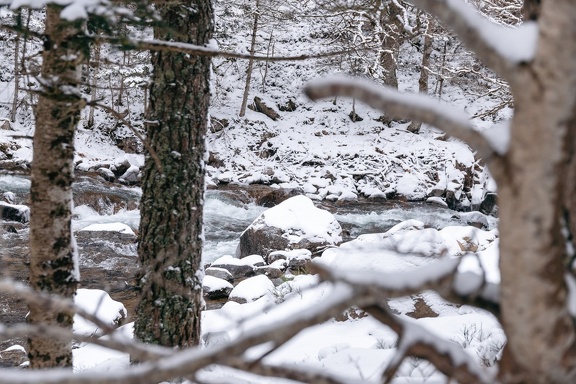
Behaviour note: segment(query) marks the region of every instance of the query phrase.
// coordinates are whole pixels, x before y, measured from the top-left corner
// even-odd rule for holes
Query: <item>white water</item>
[[[424,222],[426,226],[438,229],[453,225],[465,225],[456,216],[457,212],[442,207],[421,203],[402,204],[385,202],[381,204],[374,203],[356,204],[352,207],[340,206],[334,206],[330,207],[337,219],[349,233],[349,238],[354,238],[361,234],[383,232],[402,221],[410,219],[416,219]],[[224,255],[234,255],[242,231],[250,225],[266,208],[251,203],[245,204],[231,198],[229,194],[222,193],[218,191],[207,191],[204,209],[205,237],[203,256],[204,263],[208,263]],[[137,232],[139,224],[139,210],[122,210],[112,215],[101,215],[86,205],[82,205],[74,208],[73,231],[84,228],[92,224],[124,223]],[[17,193],[26,193],[29,189],[30,183],[28,179],[16,176],[0,176],[0,191],[11,191]],[[490,230],[497,226],[497,219],[488,216]],[[130,188],[127,193],[133,194],[137,192],[135,188]]]

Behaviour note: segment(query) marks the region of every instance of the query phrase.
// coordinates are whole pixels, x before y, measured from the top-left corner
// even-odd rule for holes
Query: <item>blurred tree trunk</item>
[[[17,31],[15,38],[15,44],[14,55],[15,53],[14,62],[14,92],[12,106],[10,114],[10,121],[15,123],[17,110],[18,109],[19,97],[20,68],[20,58],[19,60],[21,34]]]
[[[242,102],[239,114],[240,118],[241,117],[245,116],[250,88],[251,81],[254,61],[251,57],[248,62],[245,85]],[[250,49],[250,56],[254,56],[255,52],[256,40],[258,29],[258,25],[260,13],[260,0],[256,0],[252,33]]]
[[[434,19],[424,14],[424,16],[427,20],[427,26],[424,35],[424,41],[422,51],[422,58],[418,83],[419,87],[419,93],[427,94],[429,90],[428,86],[430,58],[432,53],[433,48],[432,43],[433,43],[432,34],[434,27]],[[407,130],[414,133],[419,133],[422,123],[417,121],[412,121]]]
[[[398,7],[391,2],[390,2],[382,13],[381,26],[384,33],[382,44],[382,49],[383,51],[380,58],[380,64],[383,69],[383,83],[386,85],[398,89],[397,68],[397,63],[403,30],[403,27],[399,19],[400,11]]]
[[[522,8],[523,18],[525,21],[532,20],[537,20],[540,14],[541,0],[524,0],[523,6]]]
[[[135,336],[145,342],[171,346],[185,347],[198,344],[200,332],[200,314],[202,299],[202,275],[201,259],[203,240],[203,214],[205,137],[207,128],[207,116],[210,94],[210,58],[203,56],[193,56],[184,53],[156,52],[152,60],[154,69],[150,94],[150,120],[157,122],[147,127],[147,138],[161,165],[161,170],[151,157],[147,156],[143,172],[141,211],[138,252],[142,269],[140,273],[141,301],[138,306],[135,327]],[[159,10],[165,27],[156,27],[154,31],[156,39],[203,45],[208,43],[213,34],[213,10],[210,0],[196,0],[189,4],[168,4],[160,6]]]
[[[42,70],[42,88],[36,109],[36,127],[33,142],[33,159],[31,175],[30,268],[30,284],[34,289],[73,298],[79,277],[75,242],[71,231],[74,136],[75,129],[80,119],[83,102],[77,87],[80,82],[80,68],[86,51],[85,42],[81,39],[83,20],[71,22],[60,18],[61,7],[49,4],[46,9],[45,35]],[[64,367],[72,365],[71,338],[31,337],[29,341],[29,355],[32,368]],[[72,329],[73,314],[57,312],[43,306],[31,305],[28,320],[34,324],[53,325]]]

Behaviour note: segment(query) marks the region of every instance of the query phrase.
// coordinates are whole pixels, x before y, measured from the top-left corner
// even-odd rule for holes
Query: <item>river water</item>
[[[439,229],[453,225],[465,225],[458,217],[456,212],[440,206],[423,203],[357,201],[341,204],[323,202],[318,205],[332,212],[345,231],[345,240],[356,238],[359,234],[384,232],[399,222],[410,219],[416,219],[424,222],[427,226]],[[221,256],[229,254],[234,255],[239,236],[266,208],[242,199],[237,199],[230,191],[208,190],[206,194],[204,211],[205,219],[205,241],[203,259],[206,264]],[[73,230],[78,230],[95,223],[113,223],[118,222],[126,224],[137,232],[139,221],[139,211],[135,209],[120,209],[115,212],[98,212],[87,205],[79,205],[74,210]],[[99,180],[83,178],[73,186],[76,194],[108,195],[112,194],[120,200],[132,201],[135,206],[141,194],[140,188],[103,185]],[[22,176],[2,175],[0,179],[0,193],[8,191],[13,192],[24,200],[30,186],[29,180]],[[497,225],[496,218],[488,218],[490,229]]]

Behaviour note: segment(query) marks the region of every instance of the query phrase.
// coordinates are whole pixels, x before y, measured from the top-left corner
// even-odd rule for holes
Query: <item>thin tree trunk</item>
[[[423,16],[428,19],[427,27],[424,35],[424,39],[421,64],[420,75],[418,82],[419,88],[419,93],[427,94],[429,90],[428,84],[429,76],[429,71],[430,59],[432,52],[432,45],[433,41],[432,36],[432,32],[434,28],[434,19],[427,16]],[[422,123],[418,121],[412,121],[407,130],[414,133],[419,133]]]
[[[142,269],[140,274],[141,300],[138,306],[135,327],[135,337],[145,342],[171,346],[186,347],[198,344],[200,332],[200,313],[202,302],[202,270],[201,259],[203,239],[203,215],[205,138],[207,127],[207,116],[210,94],[210,58],[203,56],[192,56],[182,53],[156,52],[152,60],[154,69],[149,105],[150,119],[159,123],[147,127],[147,138],[162,165],[162,170],[157,169],[154,159],[147,155],[143,175],[140,232],[138,254]],[[210,0],[197,0],[189,4],[162,5],[159,9],[163,22],[170,27],[170,31],[157,27],[154,32],[156,39],[180,41],[201,45],[207,44],[213,33],[213,11]],[[190,9],[197,10],[192,15]]]
[[[399,12],[398,8],[393,4],[389,4],[385,7],[387,12],[383,12],[381,22],[383,30],[387,30],[383,38],[382,47],[383,51],[380,58],[380,64],[383,69],[383,83],[388,86],[396,89],[398,88],[397,71],[397,62],[401,40],[402,26],[398,20]]]
[[[91,82],[91,102],[95,102],[97,94],[97,78],[100,65],[100,57],[101,49],[100,45],[97,41],[94,46],[94,63]],[[95,108],[92,104],[89,110],[88,127],[93,129],[94,123],[94,118]]]
[[[254,60],[251,58],[255,55],[256,38],[257,36],[260,7],[260,0],[256,0],[253,26],[251,42],[250,51],[250,55],[251,57],[248,62],[248,66],[246,76],[246,81],[243,96],[242,102],[239,114],[240,118],[241,117],[245,116],[250,87],[253,68],[253,64]]]
[[[70,298],[74,296],[79,277],[75,242],[71,230],[74,133],[81,116],[82,100],[78,93],[62,91],[76,88],[80,81],[80,67],[83,60],[84,41],[78,37],[82,34],[82,21],[71,22],[60,19],[61,7],[49,4],[46,8],[45,37],[42,70],[43,86],[36,109],[36,128],[33,141],[33,160],[31,174],[30,269],[30,284],[35,290],[53,293]],[[72,365],[71,338],[31,337],[29,341],[29,355],[32,368],[67,367]],[[57,312],[48,308],[31,304],[29,318],[30,323],[72,328],[73,313]]]
[[[14,71],[14,83],[15,81],[14,89],[14,93],[12,106],[10,114],[10,118],[11,122],[15,122],[19,99],[19,93],[20,71],[20,61],[19,57],[20,49],[20,39],[21,37],[18,31],[15,38],[15,48]]]

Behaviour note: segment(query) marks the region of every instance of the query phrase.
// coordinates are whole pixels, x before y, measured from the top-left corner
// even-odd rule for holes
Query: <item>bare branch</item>
[[[127,127],[142,143],[152,158],[160,174],[163,174],[163,169],[162,164],[157,154],[147,141],[145,137],[140,134],[133,125],[120,114],[113,109],[103,104],[96,102],[92,102],[86,101],[86,106],[94,106],[102,109],[107,112],[111,114],[119,121]]]
[[[39,307],[44,308],[48,311],[70,313],[76,313],[94,324],[106,334],[113,332],[116,328],[104,322],[94,315],[75,305],[73,301],[59,296],[48,294],[44,292],[38,292],[25,285],[10,279],[0,279],[0,292],[16,295],[28,303],[33,304]]]
[[[393,298],[412,295],[429,289],[435,291],[446,300],[457,304],[474,306],[486,310],[498,318],[500,317],[500,308],[498,303],[493,300],[496,295],[491,292],[498,288],[493,284],[489,284],[480,276],[475,275],[478,279],[476,287],[463,292],[458,291],[455,282],[462,278],[472,278],[469,274],[457,273],[457,269],[462,259],[444,258],[411,271],[386,273],[364,271],[360,273],[329,268],[312,263],[309,268],[313,273],[317,273],[322,281],[343,282],[353,287],[357,290],[365,290],[376,299]]]
[[[410,0],[410,2],[440,19],[446,25],[454,31],[469,49],[475,52],[482,62],[508,81],[513,80],[515,69],[519,63],[531,60],[534,54],[535,43],[537,36],[537,28],[535,23],[528,23],[516,28],[506,27],[493,22],[482,15],[472,6],[463,0]],[[514,39],[513,36],[522,36],[522,39]]]
[[[140,361],[156,360],[173,354],[174,350],[169,348],[153,345],[144,344],[134,340],[121,337],[117,337],[113,332],[110,336],[103,337],[87,336],[80,334],[71,333],[69,329],[54,326],[29,324],[19,324],[9,327],[4,327],[0,326],[0,338],[14,338],[36,336],[55,338],[63,338],[67,339],[71,338],[76,341],[94,344],[107,348],[126,353]]]
[[[4,369],[0,378],[0,384],[58,384],[110,384],[114,383],[133,384],[156,383],[174,378],[189,376],[205,366],[224,362],[231,356],[241,356],[248,348],[268,342],[275,344],[282,343],[291,338],[303,329],[328,320],[353,305],[370,305],[373,301],[364,291],[352,289],[344,284],[335,283],[331,293],[322,302],[314,304],[311,308],[303,309],[280,324],[270,324],[268,320],[270,313],[264,315],[260,326],[252,328],[236,339],[229,343],[206,350],[195,348],[176,352],[172,355],[152,362],[147,362],[124,371],[103,372],[96,376],[92,373],[87,372],[73,373],[68,370],[40,370],[25,372],[13,369]]]
[[[224,365],[237,369],[268,377],[274,377],[298,381],[303,383],[326,384],[356,384],[365,383],[365,381],[354,381],[349,378],[339,377],[328,374],[325,370],[321,371],[310,368],[303,368],[299,366],[291,365],[269,365],[265,364],[260,361],[249,361],[239,358],[232,357],[225,361]]]
[[[321,53],[308,55],[305,54],[296,56],[263,56],[221,51],[217,49],[187,43],[171,42],[160,40],[145,40],[122,38],[111,36],[96,35],[88,37],[95,41],[105,42],[116,45],[120,45],[124,49],[148,50],[158,52],[163,51],[184,53],[193,55],[215,57],[221,57],[262,61],[300,61],[310,59],[318,59],[349,54],[359,50],[368,50],[363,48],[352,50],[341,50]]]
[[[416,324],[405,321],[391,314],[380,305],[371,305],[360,307],[382,323],[389,326],[398,333],[400,338],[397,358],[391,362],[385,373],[387,379],[394,375],[405,356],[412,356],[424,359],[433,364],[439,371],[461,383],[490,383],[495,380],[485,371],[460,347],[456,344],[438,337]]]
[[[330,97],[341,96],[352,97],[363,102],[395,118],[406,118],[432,125],[444,131],[449,135],[464,141],[477,151],[479,157],[487,161],[495,155],[495,151],[483,135],[479,132],[474,130],[467,115],[461,111],[425,95],[401,93],[391,88],[380,86],[366,80],[345,78],[334,78],[316,82],[307,85],[303,92],[312,100]]]

